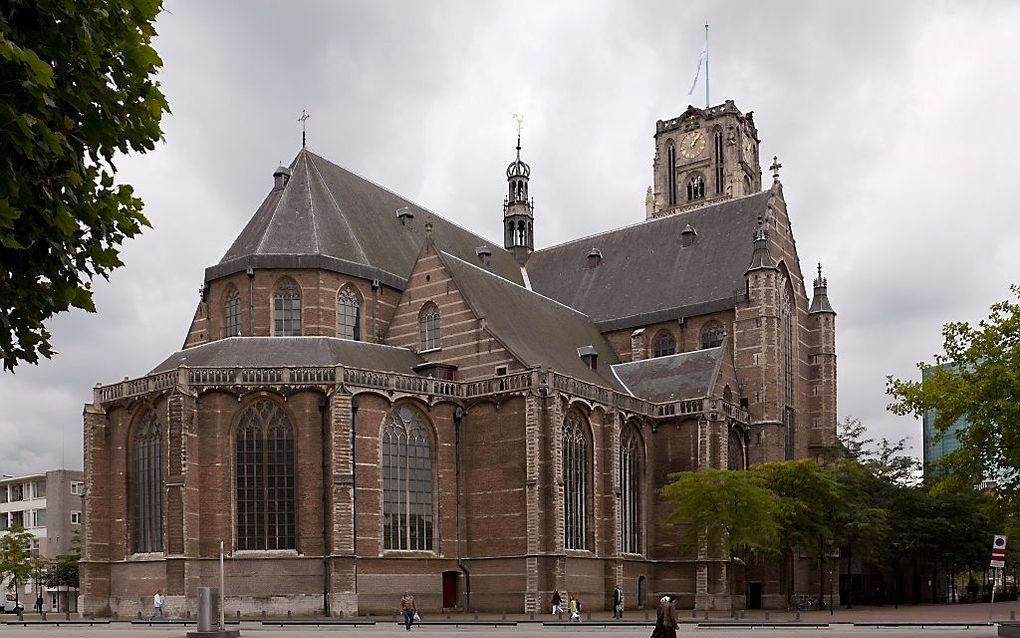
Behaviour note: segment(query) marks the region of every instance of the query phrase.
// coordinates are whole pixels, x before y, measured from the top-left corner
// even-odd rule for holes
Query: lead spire
[[[506,171],[508,183],[508,194],[504,201],[504,247],[513,252],[518,263],[524,264],[534,247],[533,222],[533,201],[528,198],[530,167],[521,160],[521,131],[524,117],[518,113],[512,116],[516,122],[517,133],[516,156],[514,161],[510,163]]]

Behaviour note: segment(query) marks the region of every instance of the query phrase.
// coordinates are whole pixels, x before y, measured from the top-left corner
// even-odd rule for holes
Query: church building
[[[507,169],[501,246],[303,148],[289,165],[275,169],[271,191],[218,263],[205,269],[201,299],[182,346],[142,377],[96,387],[84,411],[85,479],[82,576],[82,612],[126,618],[149,613],[153,592],[163,589],[169,610],[195,613],[198,587],[218,585],[221,543],[225,550],[225,614],[392,614],[404,590],[412,590],[422,611],[548,612],[552,591],[577,595],[589,610],[610,609],[614,587],[622,587],[626,609],[652,608],[664,592],[678,596],[681,606],[701,610],[783,606],[787,596],[780,562],[736,560],[711,539],[691,545],[680,527],[666,524],[671,505],[658,494],[671,473],[702,468],[740,469],[767,460],[815,458],[836,440],[835,317],[820,268],[809,298],[775,160],[764,190],[754,117],[728,102],[655,123],[653,185],[632,225],[536,250],[542,226],[520,145]],[[818,567],[804,559],[796,563],[795,593],[818,592]]]

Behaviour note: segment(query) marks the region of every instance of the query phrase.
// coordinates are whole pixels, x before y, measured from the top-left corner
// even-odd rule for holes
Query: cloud
[[[166,64],[160,78],[174,112],[165,122],[166,142],[147,155],[122,159],[122,179],[136,185],[155,227],[123,250],[127,266],[97,285],[98,314],[70,313],[51,322],[58,358],[0,376],[1,467],[10,474],[58,466],[62,441],[68,466],[81,466],[81,410],[94,384],[142,374],[180,347],[195,309],[204,268],[217,262],[265,196],[276,164],[290,161],[300,148],[300,109],[309,109],[308,144],[317,153],[498,241],[505,167],[513,157],[515,112],[524,112],[523,155],[532,167],[537,243],[543,246],[642,220],[645,188],[650,185],[654,124],[703,101],[702,89],[686,96],[708,19],[711,25],[710,75],[713,103],[729,97],[754,114],[763,140],[762,157],[778,156],[804,271],[822,260],[838,315],[839,414],[861,417],[877,436],[921,438],[919,423],[885,413],[884,376],[917,377],[913,364],[939,350],[942,322],[981,318],[1017,278],[1020,244],[1010,192],[1017,168],[1018,128],[1011,106],[1017,102],[1020,7],[1006,3],[935,4],[918,2],[790,3],[642,2],[521,2],[511,3],[171,3],[158,22],[158,49]]]

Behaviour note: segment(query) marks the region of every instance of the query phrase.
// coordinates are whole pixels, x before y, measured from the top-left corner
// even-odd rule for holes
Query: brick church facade
[[[415,592],[421,610],[546,611],[552,591],[576,593],[589,609],[609,608],[613,587],[622,586],[627,608],[652,607],[662,593],[676,594],[684,606],[700,609],[781,605],[785,595],[778,565],[739,562],[710,548],[685,545],[680,529],[664,524],[671,506],[657,495],[670,473],[707,467],[740,469],[765,460],[812,458],[836,440],[835,318],[820,271],[808,298],[777,170],[763,191],[754,118],[729,102],[656,123],[654,177],[641,223],[538,250],[529,168],[518,155],[508,168],[502,248],[302,148],[290,166],[276,169],[273,188],[219,263],[206,269],[201,299],[183,346],[144,377],[97,387],[84,413],[86,495],[82,571],[82,611],[99,615],[149,613],[152,592],[162,588],[172,611],[194,610],[198,586],[217,585],[221,542],[226,551],[226,614],[392,614],[403,590]],[[817,569],[804,560],[794,581],[798,592],[817,591]]]

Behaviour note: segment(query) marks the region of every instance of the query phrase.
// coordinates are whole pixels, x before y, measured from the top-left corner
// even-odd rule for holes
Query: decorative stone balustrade
[[[512,393],[553,390],[629,413],[654,418],[686,417],[704,414],[710,418],[728,418],[743,423],[751,422],[748,412],[721,399],[699,398],[659,403],[652,402],[551,371],[538,369],[469,382],[452,381],[414,375],[343,367],[256,367],[196,368],[182,366],[176,370],[158,373],[109,385],[97,385],[94,390],[94,402],[99,405],[183,386],[200,391],[204,390],[292,386],[332,386],[340,384],[353,389],[369,389],[462,400]]]

